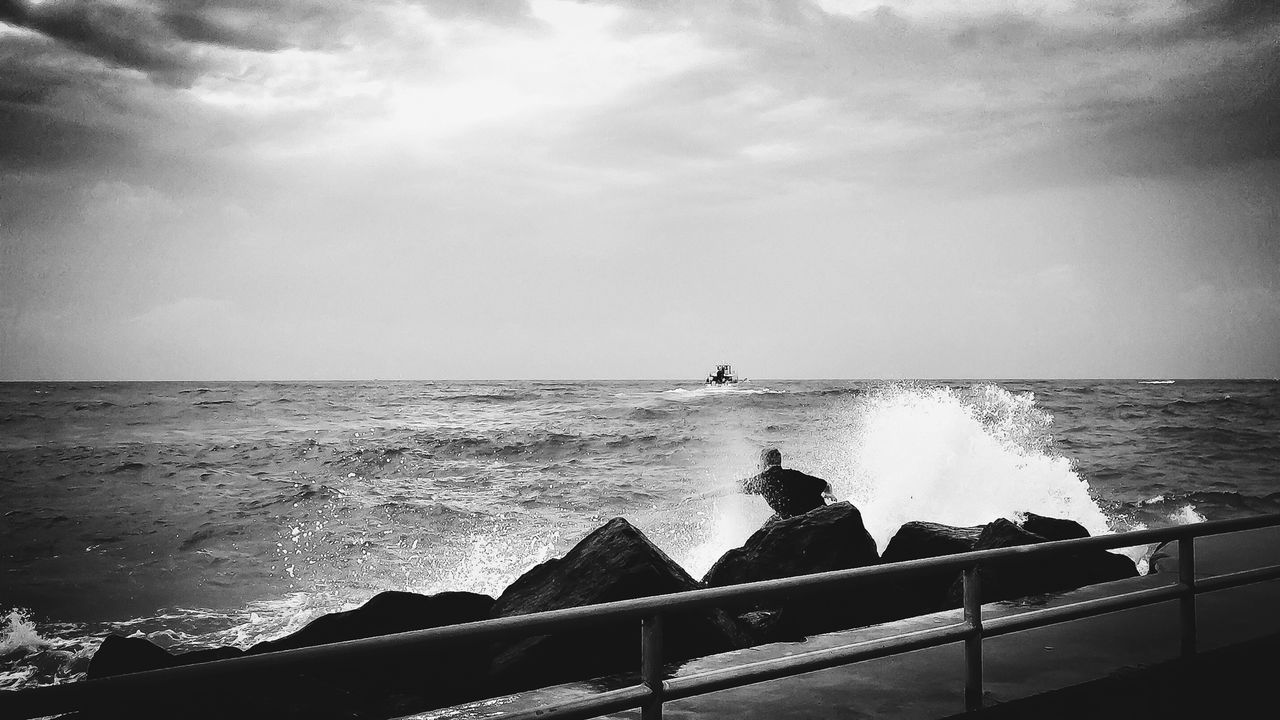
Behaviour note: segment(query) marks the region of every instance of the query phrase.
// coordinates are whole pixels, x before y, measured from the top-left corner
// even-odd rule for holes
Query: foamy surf
[[[1076,520],[1092,534],[1109,532],[1111,523],[1091,495],[1088,483],[1074,470],[1071,460],[1055,452],[1051,436],[1052,415],[1037,408],[1030,393],[1015,395],[992,384],[961,390],[945,387],[892,386],[870,393],[858,407],[863,416],[850,443],[856,448],[853,467],[837,488],[837,496],[850,498],[862,511],[869,531],[882,549],[894,531],[907,521],[918,520],[961,526],[980,525],[1000,516],[1012,519],[1025,512]]]
[[[679,400],[726,395],[750,395],[785,394],[787,391],[760,386],[745,387],[739,385],[710,385],[694,388],[675,388],[667,390],[662,393],[666,397]]]
[[[81,678],[98,643],[96,638],[88,637],[68,626],[40,628],[29,610],[15,607],[6,613],[0,626],[0,660],[4,661],[0,668],[0,690],[46,685],[76,680]]]
[[[1017,520],[1026,512],[1075,520],[1094,535],[1113,531],[1112,523],[1091,494],[1089,484],[1075,470],[1071,461],[1053,449],[1052,415],[1038,408],[1031,393],[1014,394],[992,384],[959,389],[896,384],[873,389],[848,406],[842,447],[831,449],[823,460],[832,465],[828,478],[839,500],[849,500],[860,509],[865,524],[881,551],[902,524],[915,520],[962,526],[979,526],[1001,517]],[[772,514],[760,499],[737,496],[727,495],[712,502],[700,540],[677,552],[677,557],[695,574],[703,573],[723,552],[740,545]]]
[[[902,522],[919,519],[967,526],[1026,511],[1076,519],[1094,533],[1280,511],[1274,479],[1278,385],[1263,382],[1026,381],[945,388],[930,384],[782,380],[711,389],[695,381],[524,383],[253,383],[194,388],[164,384],[0,388],[0,408],[12,418],[2,442],[10,480],[30,494],[32,512],[10,512],[0,530],[16,564],[0,612],[10,653],[0,659],[4,682],[35,685],[73,676],[107,633],[143,636],[177,651],[220,645],[246,646],[288,634],[321,615],[354,607],[382,590],[500,592],[535,563],[558,556],[611,517],[625,516],[695,577],[761,526],[771,512],[761,498],[735,493],[734,481],[752,473],[762,447],[780,447],[786,465],[831,480],[839,497],[858,504],[881,549]],[[96,561],[52,574],[43,557],[85,555],[87,546]],[[71,413],[86,430],[62,441],[47,434]],[[123,567],[146,592],[132,599],[112,579]],[[4,620],[11,606],[31,607],[25,620]],[[172,535],[148,532],[157,516],[172,526]],[[712,487],[729,491],[717,500],[695,500]],[[94,593],[51,593],[68,582]],[[229,402],[193,405],[190,393]],[[68,483],[102,492],[62,493]],[[166,563],[134,562],[165,555]]]

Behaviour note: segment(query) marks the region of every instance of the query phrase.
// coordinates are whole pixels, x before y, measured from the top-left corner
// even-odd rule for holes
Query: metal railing
[[[1196,653],[1196,598],[1197,594],[1280,578],[1280,564],[1201,579],[1195,577],[1194,537],[1280,526],[1280,513],[974,552],[693,591],[495,619],[29,689],[0,692],[0,718],[24,719],[137,702],[141,691],[258,677],[267,672],[296,672],[322,666],[351,665],[392,652],[403,654],[446,645],[528,637],[626,620],[640,619],[640,684],[504,716],[508,718],[587,718],[639,707],[644,720],[660,719],[664,702],[793,675],[963,641],[965,650],[965,709],[973,711],[982,707],[982,638],[1173,600],[1180,601],[1181,652],[1185,657]],[[912,578],[941,571],[957,571],[963,578],[962,622],[688,675],[663,678],[662,624],[663,615],[785,595],[793,596]],[[1170,541],[1178,542],[1179,568],[1176,583],[983,621],[978,568],[1034,558],[1041,558],[1087,550],[1132,547]]]

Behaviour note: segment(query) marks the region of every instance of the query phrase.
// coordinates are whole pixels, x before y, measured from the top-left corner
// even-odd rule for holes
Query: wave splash
[[[1110,522],[1069,459],[1054,452],[1051,414],[1037,407],[1032,393],[1014,394],[992,384],[966,388],[889,386],[870,393],[856,406],[851,473],[835,487],[837,496],[850,499],[862,510],[865,523],[882,550],[899,526],[914,519],[967,527],[984,524],[998,517],[1014,518],[1026,512],[1076,520],[1094,535],[1112,530]]]
[[[53,626],[43,631],[32,618],[29,609],[13,608],[0,618],[0,691],[53,684],[79,679],[83,676],[96,643],[90,647],[76,638],[68,639]]]
[[[1051,414],[1036,406],[1032,393],[1015,394],[992,384],[961,388],[893,384],[873,389],[842,406],[843,417],[833,421],[842,428],[831,446],[797,459],[795,467],[829,479],[838,500],[849,500],[860,509],[865,525],[881,552],[898,528],[910,521],[928,521],[957,526],[980,526],[1000,517],[1015,519],[1027,512],[1075,520],[1094,535],[1119,530],[1093,498],[1088,484],[1076,471],[1071,460],[1055,451]],[[760,500],[728,493],[714,502],[701,523],[701,538],[676,555],[694,574],[705,572],[723,552],[742,544],[771,514]]]

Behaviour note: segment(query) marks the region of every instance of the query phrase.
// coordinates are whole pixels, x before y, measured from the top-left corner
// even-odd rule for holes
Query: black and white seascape
[[[0,395],[5,512],[1,535],[6,619],[0,639],[5,688],[74,679],[106,634],[137,635],[178,652],[228,645],[243,647],[289,634],[323,614],[355,608],[382,590],[475,592],[495,596],[534,564],[558,556],[613,517],[625,517],[697,579],[726,551],[743,543],[772,513],[761,498],[733,494],[736,480],[755,472],[759,447],[783,448],[785,463],[829,480],[838,498],[856,504],[880,551],[900,525],[914,519],[968,527],[1027,512],[1076,520],[1094,534],[1280,511],[1280,383],[1272,381],[1071,381],[896,383],[837,381],[750,381],[727,389],[667,381],[521,382],[9,384]]]
[[[518,577],[621,516],[696,580],[771,517],[765,499],[734,492],[772,446],[787,467],[827,480],[836,499],[855,504],[878,550],[909,520],[968,527],[1034,514],[1073,520],[1092,534],[1280,512],[1280,3],[1251,0],[755,0],[697,3],[620,0],[284,0],[278,1],[0,0],[0,690],[81,680],[105,636],[143,638],[174,653],[273,641],[388,590],[499,595]]]

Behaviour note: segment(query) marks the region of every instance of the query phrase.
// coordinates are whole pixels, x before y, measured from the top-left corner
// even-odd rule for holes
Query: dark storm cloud
[[[1156,176],[1277,158],[1280,145],[1277,36],[1280,3],[1237,0],[1190,2],[1172,16],[1131,17],[1128,7],[1116,4],[1120,16],[1005,12],[949,16],[903,15],[888,7],[847,15],[825,13],[811,3],[758,1],[727,8],[656,2],[643,5],[652,12],[621,25],[624,33],[664,32],[694,26],[711,47],[727,50],[727,60],[650,86],[582,121],[559,152],[577,162],[644,166],[662,174],[723,171],[733,179],[705,187],[731,186],[751,192],[750,182],[779,185],[827,180],[856,183],[952,186],[981,192],[1033,185],[1075,184],[1118,175]],[[741,152],[761,146],[784,152],[772,162],[743,167]],[[858,128],[885,129],[882,141],[862,142]],[[821,110],[807,115],[790,112],[811,102]],[[742,103],[741,92],[759,87],[758,99]]]
[[[1245,57],[1222,62],[1217,66],[1172,83],[1158,103],[1132,104],[1124,108],[1123,117],[1108,130],[1108,144],[1114,152],[1112,163],[1119,170],[1143,174],[1167,172],[1189,167],[1223,165],[1262,159],[1280,159],[1280,59],[1275,52],[1259,51]]]
[[[192,59],[174,42],[171,34],[146,5],[111,5],[78,0],[44,3],[35,5],[16,0],[0,0],[0,21],[33,31],[76,50],[115,65],[139,70],[161,81],[173,84],[184,84],[192,80]]]
[[[1280,19],[1280,4],[1274,0],[1198,0],[1192,4],[1204,7],[1190,18],[1191,26],[1235,33],[1248,33],[1274,23]]]
[[[4,128],[5,135],[16,140],[0,140],[0,169],[54,170],[85,166],[96,166],[121,157],[135,147],[135,143],[128,133],[113,129],[94,126],[72,120],[54,119],[30,105],[0,103],[0,128]]]
[[[211,68],[209,60],[198,52],[200,46],[268,52],[294,47],[317,47],[332,44],[346,22],[360,11],[356,6],[323,4],[309,0],[277,3],[266,6],[246,2],[138,1],[106,3],[83,0],[54,0],[36,5],[22,0],[0,0],[0,21],[30,30],[67,48],[116,66],[141,71],[157,82],[185,87]]]
[[[245,17],[244,22],[237,24],[214,20],[208,13],[207,8],[188,8],[172,7],[164,11],[160,16],[164,24],[180,39],[191,42],[206,43],[233,48],[266,52],[279,51],[289,46],[281,37],[278,30],[253,22],[251,17]]]
[[[113,117],[124,109],[123,94],[129,84],[91,60],[71,56],[47,38],[22,35],[7,37],[0,47],[0,109],[0,170],[16,171],[24,169],[64,169],[79,165],[95,166],[134,148],[130,134],[114,122]],[[67,98],[80,99],[79,110],[63,111]],[[93,112],[83,112],[85,106],[93,106]]]

